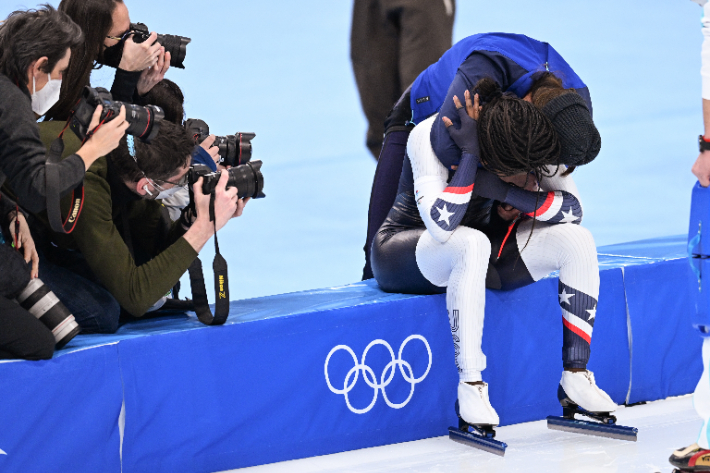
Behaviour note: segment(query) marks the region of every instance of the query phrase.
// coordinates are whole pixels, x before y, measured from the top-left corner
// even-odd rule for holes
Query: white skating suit
[[[508,222],[499,217],[496,210],[498,202],[476,196],[467,188],[451,188],[448,171],[434,155],[429,136],[433,121],[440,118],[436,114],[415,127],[409,138],[405,163],[396,201],[372,244],[373,273],[384,291],[410,293],[446,293],[447,308],[455,347],[456,361],[462,382],[480,381],[487,360],[481,349],[485,303],[485,288],[512,289],[533,283],[556,270],[560,271],[559,296],[564,334],[563,363],[565,368],[586,368],[599,290],[599,275],[595,244],[589,231],[580,226],[582,211],[577,189],[571,176],[562,177],[565,168],[561,167],[554,176],[543,178],[539,184],[542,191],[539,196],[532,192],[534,209],[530,217]],[[456,217],[457,207],[463,207],[466,216]],[[457,220],[461,224],[447,225]]]

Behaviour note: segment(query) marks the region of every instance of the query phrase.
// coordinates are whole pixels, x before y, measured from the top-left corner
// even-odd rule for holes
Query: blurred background
[[[365,146],[365,123],[353,77],[349,46],[352,3],[344,0],[261,1],[209,0],[198,2],[180,0],[126,1],[133,22],[142,21],[153,31],[191,37],[184,70],[172,69],[166,75],[184,90],[187,117],[205,119],[214,134],[223,135],[243,131],[255,132],[254,159],[262,159],[267,198],[249,203],[242,217],[231,221],[219,234],[220,249],[229,263],[231,299],[240,299],[315,288],[337,286],[358,281],[362,275],[369,195],[376,164]],[[529,2],[458,0],[453,42],[475,33],[495,31],[521,33],[551,44],[571,65],[591,89],[595,121],[602,135],[602,150],[595,162],[574,172],[585,206],[584,225],[590,229],[599,245],[687,233],[691,189],[695,181],[690,169],[698,154],[697,137],[702,131],[700,74],[701,8],[688,0],[632,2],[614,0]],[[35,7],[35,3],[1,0],[0,19],[14,10]],[[111,88],[113,69],[96,70],[91,85]],[[201,254],[208,286],[212,279],[211,268],[214,246],[210,241]],[[181,296],[189,295],[189,284],[184,277]]]

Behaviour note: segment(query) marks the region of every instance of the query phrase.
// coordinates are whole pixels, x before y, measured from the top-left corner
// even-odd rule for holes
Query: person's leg
[[[383,141],[385,116],[402,93],[399,80],[398,65],[399,33],[388,17],[387,12],[383,7],[380,0],[354,0],[351,34],[351,60],[363,110],[368,123],[366,144],[375,159],[379,157]]]
[[[486,368],[486,358],[481,348],[485,309],[485,284],[491,247],[489,240],[482,232],[471,228],[459,226],[445,243],[437,242],[428,232],[424,232],[417,245],[416,256],[418,265],[423,275],[436,286],[447,286],[446,297],[447,309],[455,350],[455,360],[458,368],[460,380],[458,388],[459,414],[467,423],[475,425],[498,425],[499,419],[488,398],[488,385],[482,382],[481,372]]]
[[[563,224],[553,225],[536,222],[532,234],[533,221],[526,221],[519,226],[516,233],[516,245],[526,269],[535,281],[541,279],[553,271],[560,270],[558,298],[563,318],[563,364],[565,369],[586,369],[590,354],[590,346],[599,292],[599,272],[595,245],[591,233],[583,227],[573,224]]]
[[[710,365],[710,338],[705,338],[703,342],[702,355],[704,369],[693,396],[693,403],[696,411],[703,421],[703,425],[699,433],[697,443],[691,445],[677,450],[670,456],[669,461],[674,467],[682,469],[696,468],[702,465],[710,470]]]
[[[40,257],[39,276],[64,304],[74,316],[76,321],[80,326],[83,334],[96,333],[114,333],[119,328],[120,306],[114,297],[104,288],[98,284],[70,270],[53,263],[48,262],[46,258]]]
[[[455,0],[436,0],[403,2],[399,0],[387,0],[393,7],[397,4],[407,4],[401,8],[399,19],[400,40],[399,45],[399,76],[402,90],[410,84],[430,65],[436,62],[446,51],[452,47],[452,36],[455,13]]]
[[[396,198],[399,180],[406,151],[406,145],[409,131],[395,131],[387,134],[382,149],[373,182],[368,213],[368,224],[366,242],[363,249],[365,253],[365,266],[363,270],[363,280],[374,277],[371,266],[371,246],[376,234],[385,220]]]
[[[0,359],[24,359],[31,360],[50,359],[54,353],[55,340],[52,332],[31,314],[15,302],[4,297],[0,297]]]
[[[400,228],[390,228],[385,226],[376,234],[372,247],[372,260],[374,276],[380,288],[386,292],[416,294],[440,294],[446,292],[445,288],[434,285],[422,275],[417,263],[416,252],[417,244],[420,238],[427,230],[423,227],[404,230]]]
[[[590,346],[599,292],[599,274],[596,249],[592,235],[587,229],[575,224],[559,224],[555,225],[536,222],[533,229],[533,221],[529,220],[519,225],[515,233],[515,246],[522,262],[531,279],[537,281],[553,271],[559,270],[558,299],[562,314],[563,332],[563,345],[562,356],[564,369],[561,384],[568,397],[587,410],[597,412],[610,412],[617,407],[605,392],[597,387],[592,373],[586,370],[590,354]],[[508,266],[515,263],[510,256],[507,260],[496,264],[502,281],[507,278],[506,272],[500,270],[500,266]]]

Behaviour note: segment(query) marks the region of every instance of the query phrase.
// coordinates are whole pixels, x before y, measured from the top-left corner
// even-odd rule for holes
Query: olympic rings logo
[[[415,385],[423,381],[429,373],[432,362],[432,352],[426,339],[420,335],[411,335],[401,344],[396,360],[392,348],[386,341],[379,339],[372,341],[365,349],[359,362],[353,350],[346,345],[338,345],[329,352],[324,365],[325,378],[329,388],[335,394],[344,395],[347,406],[353,413],[362,414],[369,412],[375,405],[380,390],[385,401],[390,408],[399,409],[407,405],[413,395]],[[328,367],[331,356],[339,350],[344,350],[350,354],[355,366],[349,370],[345,378],[342,389],[338,389],[331,384],[328,373]],[[426,348],[428,355],[428,365],[424,374],[415,379],[411,365],[406,361],[402,359],[402,353],[407,343],[415,339],[420,340]],[[370,349],[378,344],[387,348],[392,359],[385,367],[380,377],[379,384],[374,372],[366,363],[366,358]],[[362,370],[364,382],[374,390],[373,397],[369,405],[363,409],[357,409],[351,405],[348,394],[352,391],[360,376]],[[396,371],[397,366],[403,377],[411,386],[408,397],[401,403],[393,403],[387,398],[386,387],[392,382]]]

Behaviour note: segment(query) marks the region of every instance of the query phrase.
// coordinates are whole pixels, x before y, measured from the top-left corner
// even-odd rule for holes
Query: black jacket
[[[0,187],[6,180],[21,206],[32,212],[38,212],[46,208],[45,165],[47,150],[40,138],[40,131],[31,107],[31,96],[24,84],[16,85],[6,76],[0,73]],[[83,179],[85,172],[84,162],[78,155],[74,154],[56,164],[60,169],[60,181],[58,185],[61,195],[65,195],[79,184]]]

